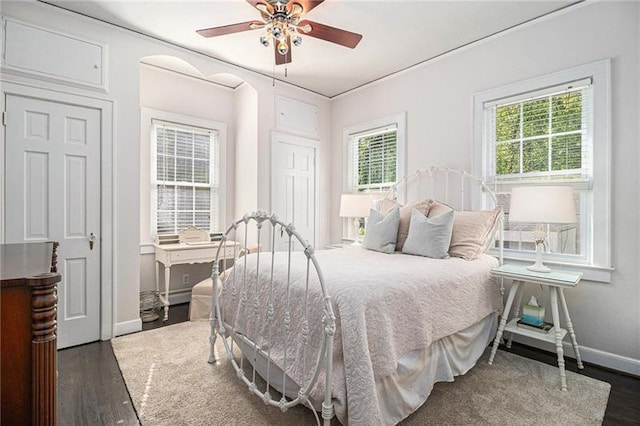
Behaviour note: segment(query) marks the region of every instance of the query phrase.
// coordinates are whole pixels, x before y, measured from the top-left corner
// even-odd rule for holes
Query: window
[[[397,166],[396,162],[397,154],[396,144],[397,138],[397,131],[394,125],[392,128],[377,129],[366,133],[352,136],[351,147],[353,178],[352,186],[355,192],[384,191],[397,180]]]
[[[396,181],[404,175],[404,114],[390,117],[350,128],[345,131],[347,146],[347,192],[379,192],[388,190]]]
[[[343,192],[347,193],[370,192],[383,192],[387,190],[398,180],[405,175],[406,113],[401,113],[396,115],[385,117],[350,127],[345,129],[343,135],[345,149],[344,153],[345,163],[344,188]],[[343,239],[356,239],[350,220],[344,219],[343,224]]]
[[[482,175],[486,183],[495,189],[499,202],[505,213],[505,253],[508,258],[532,258],[536,248],[531,234],[537,224],[510,224],[508,220],[511,189],[516,186],[535,185],[567,185],[574,188],[578,224],[547,226],[548,240],[546,259],[558,262],[606,267],[610,266],[609,252],[608,221],[609,142],[608,137],[608,62],[601,62],[476,95],[476,134],[481,145],[481,163]]]
[[[219,144],[218,131],[157,120],[152,120],[152,166],[151,171],[152,197],[152,231],[157,234],[176,233],[188,226],[193,226],[210,231],[218,231],[220,210],[219,163]]]

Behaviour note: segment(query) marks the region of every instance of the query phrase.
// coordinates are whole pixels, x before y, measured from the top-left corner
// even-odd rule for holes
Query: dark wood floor
[[[58,351],[58,425],[134,425],[139,424],[136,414],[109,342],[97,342]],[[608,426],[619,425],[640,426],[640,378],[605,369],[585,363],[585,370],[578,370],[574,360],[567,359],[567,369],[611,384],[611,391],[603,424]],[[557,365],[556,354],[514,343],[512,349],[500,348],[550,365]],[[160,319],[156,321],[143,324],[143,331],[185,321],[188,317],[188,303],[171,307],[169,321],[165,323]]]
[[[124,382],[110,343],[106,342],[96,342],[58,351],[58,397],[57,401],[58,425],[62,426],[107,425],[139,425],[137,416]],[[153,322],[143,323],[143,331],[178,323],[188,320],[188,303],[170,307],[169,321],[163,322],[161,318]]]

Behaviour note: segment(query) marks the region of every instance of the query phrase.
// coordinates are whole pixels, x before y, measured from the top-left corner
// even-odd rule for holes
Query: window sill
[[[605,283],[611,283],[611,276],[614,270],[614,267],[606,267],[590,265],[585,265],[543,260],[544,264],[554,269],[564,269],[583,273],[582,280]],[[505,256],[504,259],[504,263],[508,263],[526,266],[534,263],[534,259],[524,259]]]

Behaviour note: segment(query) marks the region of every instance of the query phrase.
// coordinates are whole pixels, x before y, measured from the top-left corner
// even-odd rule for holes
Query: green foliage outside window
[[[508,105],[496,107],[495,133],[496,141],[496,175],[505,175],[580,169],[582,165],[582,92],[574,91]]]
[[[357,142],[357,148],[358,174],[357,183],[359,187],[373,187],[382,188],[396,181],[396,159],[397,155],[396,148],[396,130],[359,138]]]

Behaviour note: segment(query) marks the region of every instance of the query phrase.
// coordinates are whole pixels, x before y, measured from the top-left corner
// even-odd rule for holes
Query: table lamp
[[[356,194],[342,194],[341,197],[339,216],[345,218],[353,218],[354,236],[354,241],[351,245],[359,245],[358,239],[360,223],[360,218],[369,216],[369,211],[372,206],[372,202],[375,196],[380,194],[364,193],[360,193]]]
[[[537,227],[533,234],[536,245],[536,262],[526,269],[536,272],[551,272],[549,268],[542,263],[542,246],[548,236],[544,224],[568,224],[577,222],[573,192],[571,187],[563,186],[528,186],[512,188],[509,215],[509,222],[536,223]]]

